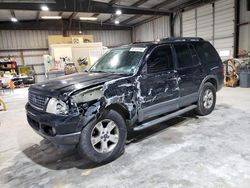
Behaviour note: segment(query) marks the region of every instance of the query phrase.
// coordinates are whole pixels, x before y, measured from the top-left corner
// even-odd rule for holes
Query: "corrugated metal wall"
[[[248,0],[241,0],[240,3],[240,23],[243,25],[240,25],[239,32],[239,49],[250,51],[250,11],[247,11],[246,5],[246,1]]]
[[[104,46],[112,47],[113,46],[118,46],[131,43],[132,42],[132,38],[131,33],[133,31],[127,30],[109,30],[97,31],[93,31],[89,30],[91,31],[84,31],[83,34],[89,35],[93,35],[94,37],[94,41],[98,42],[102,42]],[[75,31],[71,33],[74,34],[80,34],[76,31]]]
[[[218,52],[226,51],[230,53],[230,55],[222,58],[227,58],[233,56],[234,42],[234,22],[235,18],[234,11],[234,0],[219,0],[212,4],[208,4],[191,10],[183,13],[182,18],[182,23],[183,21],[182,28],[184,37],[193,37],[191,36],[201,37],[209,41],[214,45]]]
[[[169,18],[168,16],[164,16],[159,18],[143,24],[135,27],[133,30],[133,41],[152,41],[163,38],[168,37],[169,37],[170,33],[169,22]]]
[[[16,57],[18,65],[33,65],[36,75],[37,73],[36,80],[38,82],[45,80],[45,75],[42,75],[45,71],[43,63],[43,55],[49,54],[48,49],[48,44],[47,40],[49,35],[59,35],[63,32],[59,31],[48,31],[26,30],[0,30],[0,57],[12,56]],[[123,30],[107,30],[103,31],[86,31],[82,34],[92,34],[94,37],[94,41],[99,42],[103,42],[103,46],[112,46],[110,47],[131,43],[131,31]],[[74,34],[80,34],[76,31],[71,33]],[[21,50],[23,54],[21,56]]]
[[[62,33],[59,31],[48,31],[42,30],[44,31],[30,30],[0,30],[0,50],[17,49],[35,49],[48,48],[47,39],[48,39],[48,35],[58,35]]]
[[[26,30],[0,30],[0,50],[15,49],[35,49],[48,48],[47,39],[49,34],[50,35],[60,35],[62,31],[48,31]],[[129,30],[105,30],[103,31],[86,31],[82,33],[85,34],[90,34],[94,36],[94,40],[97,42],[103,42],[103,45],[108,46],[118,46],[123,44],[127,44],[131,42],[131,31]],[[75,31],[71,33],[75,34],[79,34],[79,33]]]

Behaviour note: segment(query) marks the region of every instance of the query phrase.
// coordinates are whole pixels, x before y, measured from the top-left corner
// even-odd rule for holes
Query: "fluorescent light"
[[[62,17],[60,16],[43,16],[40,18],[45,19],[62,19]]]
[[[49,11],[49,10],[48,6],[44,5],[42,5],[41,8],[42,11]]]
[[[81,17],[78,19],[83,20],[88,20],[93,21],[97,20],[97,17]]]
[[[13,17],[11,19],[12,22],[18,22],[17,18]]]
[[[123,12],[119,9],[117,10],[116,10],[115,14],[117,15],[121,15],[122,13]]]
[[[120,23],[119,20],[115,20],[115,24],[119,24]]]

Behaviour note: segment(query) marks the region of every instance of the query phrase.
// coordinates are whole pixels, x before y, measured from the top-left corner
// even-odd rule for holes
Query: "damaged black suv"
[[[139,131],[182,114],[193,109],[199,115],[208,115],[214,108],[216,100],[216,92],[223,86],[223,69],[221,60],[213,46],[208,42],[200,38],[167,38],[157,42],[135,43],[110,50],[105,54],[86,72],[66,76],[33,85],[29,89],[29,95],[26,107],[28,122],[35,131],[43,137],[59,145],[71,145],[76,146],[82,156],[96,163],[105,163],[114,160],[123,152],[128,133],[135,131]]]

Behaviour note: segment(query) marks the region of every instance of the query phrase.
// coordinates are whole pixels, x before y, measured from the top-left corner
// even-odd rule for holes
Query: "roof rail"
[[[168,37],[170,38],[165,38],[161,39],[161,42],[166,42],[177,41],[181,41],[185,42],[186,41],[204,41],[204,39],[199,37]]]
[[[154,41],[143,41],[141,42],[134,42],[131,44],[141,44],[148,43],[152,43]]]

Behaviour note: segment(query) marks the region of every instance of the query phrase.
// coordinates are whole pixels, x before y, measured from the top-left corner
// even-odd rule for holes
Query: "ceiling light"
[[[93,21],[97,20],[97,17],[81,17],[78,19],[82,20],[86,20]]]
[[[82,31],[80,29],[79,34],[82,34]]]
[[[119,24],[120,23],[119,20],[115,20],[115,24]]]
[[[18,22],[17,18],[13,17],[11,19],[12,22]]]
[[[117,10],[116,10],[115,14],[117,15],[121,15],[122,13],[123,12],[119,9]]]
[[[40,18],[45,19],[62,19],[62,17],[60,16],[43,16]]]
[[[49,11],[49,10],[48,6],[44,5],[42,5],[41,8],[42,11]]]

